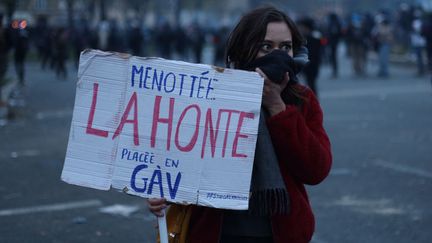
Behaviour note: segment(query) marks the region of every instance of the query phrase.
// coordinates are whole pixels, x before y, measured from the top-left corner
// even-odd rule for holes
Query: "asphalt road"
[[[308,188],[312,205],[315,211],[317,224],[313,243],[341,243],[360,242],[394,243],[403,242],[431,242],[432,211],[430,205],[432,198],[432,89],[429,77],[416,77],[414,68],[400,65],[391,65],[391,79],[379,79],[374,76],[376,65],[370,64],[368,77],[356,78],[352,76],[348,60],[343,59],[340,78],[331,80],[328,67],[323,67],[319,82],[320,98],[325,116],[325,125],[332,142],[334,162],[331,174],[322,184]],[[149,214],[143,199],[112,191],[100,191],[66,184],[60,180],[60,176],[66,149],[75,94],[76,70],[70,66],[68,80],[58,80],[52,72],[41,70],[35,62],[27,65],[26,107],[18,109],[16,117],[0,127],[0,242],[154,242],[156,218]]]

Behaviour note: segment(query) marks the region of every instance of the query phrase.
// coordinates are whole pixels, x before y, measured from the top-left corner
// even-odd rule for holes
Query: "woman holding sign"
[[[272,7],[264,7],[253,10],[244,15],[232,32],[227,43],[226,56],[227,67],[258,72],[264,79],[261,116],[251,184],[251,194],[248,211],[225,210],[196,206],[188,206],[188,209],[179,212],[186,212],[187,230],[180,231],[185,242],[198,243],[204,242],[209,243],[244,242],[287,243],[291,242],[300,243],[310,241],[314,230],[314,218],[304,185],[316,185],[326,178],[330,170],[332,158],[329,139],[323,127],[323,115],[319,102],[310,89],[298,83],[296,75],[307,62],[307,51],[303,46],[305,42],[293,21],[284,13]],[[165,199],[149,199],[149,208],[156,216],[161,216],[166,205]]]

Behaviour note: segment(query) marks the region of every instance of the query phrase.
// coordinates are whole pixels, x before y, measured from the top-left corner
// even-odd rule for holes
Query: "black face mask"
[[[247,65],[246,66],[246,70],[254,71],[257,67],[261,69],[267,76],[270,80],[276,83],[281,83],[285,77],[285,73],[289,72],[290,82],[298,82],[297,75],[305,66],[309,62],[308,55],[308,51],[306,47],[302,46],[295,54],[293,58],[289,56],[287,52],[280,50],[275,50],[264,56],[256,59]]]

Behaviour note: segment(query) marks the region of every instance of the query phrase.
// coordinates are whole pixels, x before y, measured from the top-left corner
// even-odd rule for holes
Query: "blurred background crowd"
[[[0,87],[8,81],[5,75],[9,63],[13,62],[20,86],[25,86],[25,59],[38,59],[42,69],[54,71],[59,79],[64,79],[68,76],[66,65],[68,60],[78,65],[80,52],[86,48],[90,48],[129,53],[140,56],[154,56],[200,63],[223,65],[224,45],[232,26],[246,9],[267,3],[266,1],[252,0],[230,1],[170,0],[162,1],[148,0],[144,1],[136,0],[3,0],[0,9]],[[329,0],[306,0],[301,2],[281,1],[271,1],[276,5],[287,11],[299,24],[309,43],[308,47],[313,61],[305,74],[308,83],[315,91],[314,84],[321,63],[331,65],[333,79],[339,76],[338,51],[343,44],[346,55],[351,58],[353,74],[360,77],[367,74],[366,63],[371,57],[379,61],[379,70],[377,75],[384,78],[389,75],[388,60],[393,59],[416,62],[418,75],[423,75],[432,69],[432,2],[417,0],[407,1],[387,0],[379,1]]]

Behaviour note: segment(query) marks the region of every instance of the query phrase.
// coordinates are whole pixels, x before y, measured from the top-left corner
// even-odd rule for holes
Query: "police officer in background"
[[[14,50],[14,56],[15,68],[18,78],[20,88],[25,85],[25,61],[29,47],[29,33],[27,29],[27,20],[13,20],[12,23],[12,42]]]
[[[9,34],[8,29],[3,27],[3,15],[4,14],[0,13],[0,110],[2,107],[6,107],[6,104],[4,100],[3,102],[2,95],[2,87],[6,82],[5,77],[8,67],[8,54],[9,48],[11,43]]]
[[[306,40],[307,42],[306,47],[308,48],[310,61],[304,69],[303,72],[307,82],[307,85],[312,89],[316,96],[318,96],[317,88],[316,85],[316,81],[318,77],[321,63],[322,49],[321,41],[322,35],[315,27],[315,22],[312,18],[308,17],[304,17],[297,22],[300,31]]]

